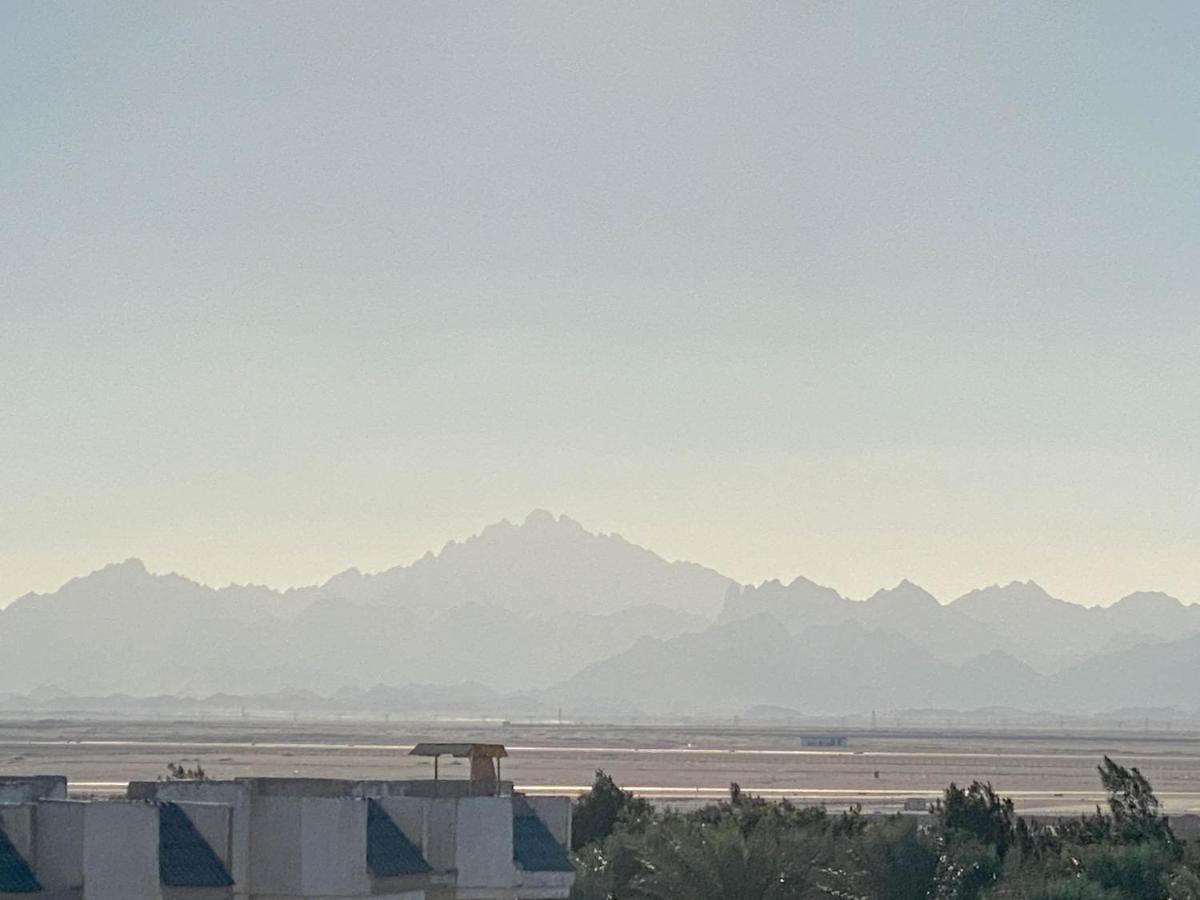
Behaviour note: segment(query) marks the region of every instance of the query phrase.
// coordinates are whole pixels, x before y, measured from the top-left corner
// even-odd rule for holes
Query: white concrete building
[[[569,797],[529,798],[517,793],[480,759],[499,759],[504,750],[496,745],[428,745],[473,759],[473,779],[466,781],[358,781],[330,779],[270,778],[130,783],[126,800],[67,801],[65,778],[0,780],[0,897],[35,897],[68,900],[276,900],[368,897],[404,900],[549,900],[568,897],[575,875],[567,853],[571,823]]]

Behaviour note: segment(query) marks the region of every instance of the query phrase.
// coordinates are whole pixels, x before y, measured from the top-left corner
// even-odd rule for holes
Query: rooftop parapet
[[[38,775],[30,776],[6,775],[0,777],[0,803],[19,803],[30,802],[42,799],[65,799],[67,795],[67,780],[65,776],[57,775]]]

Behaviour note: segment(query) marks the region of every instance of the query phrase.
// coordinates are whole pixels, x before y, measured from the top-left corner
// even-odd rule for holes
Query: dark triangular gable
[[[367,865],[375,877],[396,877],[428,874],[433,870],[415,845],[400,830],[377,801],[371,798],[368,802],[367,842]]]
[[[42,889],[26,861],[21,857],[4,832],[0,829],[0,892],[9,893],[39,893]]]
[[[513,859],[515,864],[524,871],[539,872],[574,872],[574,867],[565,849],[554,837],[546,826],[523,797],[513,796]]]
[[[162,802],[159,806],[159,862],[161,883],[170,886],[193,887],[221,887],[233,885],[233,881],[225,867],[212,849],[196,829],[184,811],[176,803]]]

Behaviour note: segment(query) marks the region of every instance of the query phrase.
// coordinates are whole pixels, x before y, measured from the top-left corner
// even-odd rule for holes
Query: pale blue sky
[[[353,564],[369,570],[408,560],[494,520],[545,507],[747,581],[804,574],[857,596],[909,576],[946,599],[982,583],[1032,577],[1069,599],[1103,603],[1142,586],[1200,601],[1200,10],[1194,3],[632,4],[9,3],[0,8],[0,603],[128,555],[211,582],[311,583]]]

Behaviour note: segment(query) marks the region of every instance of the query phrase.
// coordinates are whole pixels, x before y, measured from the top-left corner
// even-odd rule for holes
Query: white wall
[[[454,869],[456,864],[455,857],[457,850],[456,824],[458,807],[456,799],[439,799],[397,796],[386,796],[378,801],[384,810],[410,841],[416,845],[425,859],[435,871],[442,872]]]
[[[79,801],[45,800],[37,804],[37,837],[33,864],[37,878],[42,885],[47,897],[74,896],[83,886],[84,815],[88,804]]]
[[[160,900],[158,851],[159,835],[158,809],[153,803],[94,801],[86,805],[84,816],[83,863],[85,900]]]
[[[450,798],[424,798],[392,796],[380,799],[380,804],[397,825],[418,847],[427,861],[438,872],[455,871],[458,889],[510,889],[516,881],[516,871],[512,858],[512,802],[508,797]]]
[[[177,887],[162,885],[162,900],[228,900],[232,896],[229,887],[197,887],[191,886]]]
[[[355,798],[327,798],[254,795],[251,808],[251,844],[250,887],[252,895],[332,897],[369,895],[370,886],[366,865],[367,800]]]
[[[304,798],[292,797],[254,797],[250,812],[250,843],[249,888],[252,894],[298,895],[302,887],[302,869],[298,851],[301,845],[302,822],[301,809]]]
[[[232,874],[241,867],[235,897],[277,900],[371,896],[372,884],[366,865],[367,800],[354,797],[293,796],[257,793],[243,784],[177,782],[157,786],[160,799],[176,801]],[[160,887],[158,865],[158,808],[153,803],[101,801],[88,802],[44,800],[38,803],[0,809],[0,820],[45,887],[47,900],[150,900],[202,900],[196,890],[169,891]],[[510,797],[434,798],[387,796],[378,801],[437,871],[452,871],[450,895],[473,898],[562,897],[569,888],[570,874],[519,873],[512,862],[512,802]],[[531,805],[555,836],[565,840],[569,836],[570,808],[568,798],[530,798]],[[426,892],[379,884],[398,900],[421,900]],[[239,812],[245,824],[238,835]]]
[[[226,866],[235,883],[234,892],[236,896],[246,895],[250,888],[251,818],[251,800],[249,787],[243,783],[229,782],[197,782],[179,781],[154,785],[154,794],[161,799],[180,803],[191,802],[226,804],[232,807],[229,843],[229,857]],[[219,857],[223,851],[210,841]],[[197,820],[193,817],[193,822],[204,835]]]
[[[425,798],[390,796],[379,801],[384,809],[421,852],[436,871],[456,870],[456,886],[446,896],[485,898],[501,897],[560,898],[568,896],[574,873],[526,873],[518,871],[512,861],[512,807],[510,798]],[[555,836],[569,842],[570,820],[570,798],[537,798],[533,808]],[[443,896],[436,886],[427,893],[430,898]]]
[[[457,884],[459,888],[495,887],[500,888],[512,887],[517,877],[512,857],[512,805],[510,798],[478,797],[457,800],[456,851]]]
[[[366,864],[367,800],[357,798],[304,798],[302,806],[302,842],[303,888],[306,896],[327,895],[334,896],[370,894],[370,884]]]

